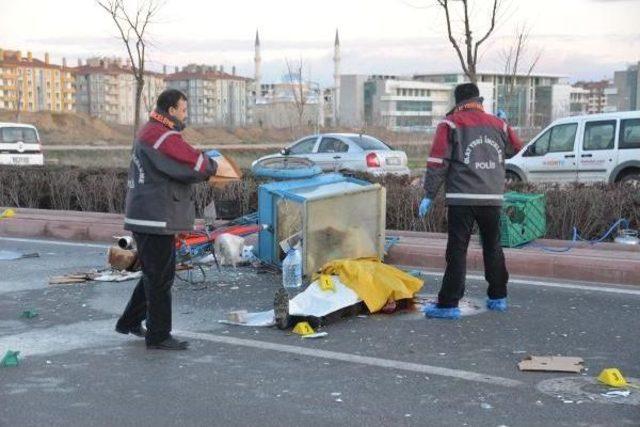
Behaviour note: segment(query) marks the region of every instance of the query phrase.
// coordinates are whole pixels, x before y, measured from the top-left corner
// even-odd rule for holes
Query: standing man
[[[474,223],[478,224],[482,241],[485,278],[489,284],[488,290],[487,309],[506,312],[508,274],[500,241],[500,218],[505,179],[505,152],[511,148],[517,152],[523,145],[512,129],[500,119],[484,112],[478,87],[472,83],[457,85],[454,91],[456,106],[437,127],[430,155],[428,159],[424,185],[426,195],[419,206],[419,216],[424,219],[442,183],[446,181],[446,200],[448,207],[448,239],[446,253],[447,265],[437,303],[428,305],[424,311],[427,317],[456,319],[460,317],[459,300],[464,296],[467,250]]]
[[[171,337],[172,320],[171,289],[175,275],[175,233],[194,230],[195,209],[191,184],[205,181],[217,171],[217,164],[207,155],[188,144],[181,136],[187,114],[187,98],[182,92],[170,88],[160,94],[155,111],[151,113],[149,122],[141,128],[134,144],[129,171],[124,228],[133,233],[142,267],[142,277],[135,288],[128,304],[116,325],[116,331],[125,334],[131,333],[145,338],[147,348],[171,350],[186,350],[188,343]],[[146,319],[147,331],[141,324]]]

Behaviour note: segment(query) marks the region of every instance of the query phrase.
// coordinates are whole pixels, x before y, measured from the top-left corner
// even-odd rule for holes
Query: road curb
[[[537,247],[504,250],[508,268],[512,275],[551,279],[633,285],[640,285],[640,247],[605,243],[594,246],[584,243],[577,243],[571,251],[549,253]],[[30,209],[15,209],[16,215],[12,218],[0,220],[0,236],[15,237],[45,238],[77,241],[112,242],[115,235],[131,234],[123,230],[123,215],[118,214]],[[400,237],[399,241],[391,247],[385,261],[392,264],[411,266],[419,268],[445,270],[446,235],[439,233],[428,233],[388,230],[387,235]],[[469,271],[483,271],[482,249],[474,237],[468,250],[467,267]],[[553,248],[569,247],[570,242],[555,240],[540,240],[538,244]]]

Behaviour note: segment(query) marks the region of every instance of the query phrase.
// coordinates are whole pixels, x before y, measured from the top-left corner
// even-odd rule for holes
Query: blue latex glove
[[[205,153],[208,157],[212,158],[221,156],[221,153],[218,151],[214,149],[210,150],[205,152]]]
[[[419,206],[419,208],[418,213],[420,218],[424,218],[426,216],[430,209],[432,201],[431,199],[424,197],[426,198],[423,198]]]

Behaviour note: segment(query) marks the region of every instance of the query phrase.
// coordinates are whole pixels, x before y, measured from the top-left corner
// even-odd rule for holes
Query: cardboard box
[[[580,373],[584,368],[584,359],[577,357],[545,356],[529,356],[517,364],[518,368],[523,371],[561,372]]]
[[[236,182],[242,178],[242,172],[233,159],[226,156],[218,156],[212,159],[218,164],[216,174],[210,178],[208,182],[210,186],[217,187],[223,187],[232,182]]]
[[[227,319],[229,322],[236,323],[246,323],[247,321],[247,314],[248,314],[247,310],[239,310],[237,311],[232,311],[227,314]]]

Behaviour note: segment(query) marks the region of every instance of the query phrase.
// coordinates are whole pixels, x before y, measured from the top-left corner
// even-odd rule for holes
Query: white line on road
[[[34,239],[22,238],[0,237],[0,241],[9,241],[29,243],[44,244],[49,244],[65,246],[71,246],[84,247],[105,249],[109,247],[109,245],[103,244],[95,244],[75,242],[66,242],[54,240]]]
[[[615,285],[604,285],[600,286],[596,285],[583,285],[568,283],[563,283],[540,281],[524,279],[509,279],[509,284],[529,285],[534,286],[547,287],[565,289],[570,289],[586,291],[592,291],[617,294],[640,296],[640,289],[631,289],[627,287],[615,287]],[[421,270],[423,274],[434,277],[442,278],[445,274]],[[465,279],[472,280],[485,280],[484,276],[467,274]]]
[[[424,374],[428,374],[453,378],[464,380],[508,387],[516,387],[522,385],[520,381],[468,371],[387,359],[357,355],[353,354],[302,347],[255,340],[195,332],[180,331],[176,334],[187,338],[244,347],[275,351],[305,356],[346,362],[378,367],[394,369]]]
[[[205,333],[180,330],[175,332],[178,336],[199,340],[236,346],[294,354],[304,356],[344,362],[446,377],[507,387],[516,387],[522,385],[520,381],[468,371],[359,355],[284,344]],[[0,348],[20,350],[23,357],[30,357],[59,354],[75,351],[118,347],[128,340],[113,331],[114,319],[84,321],[25,332],[21,334],[0,336]]]

